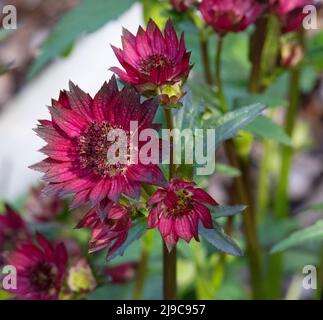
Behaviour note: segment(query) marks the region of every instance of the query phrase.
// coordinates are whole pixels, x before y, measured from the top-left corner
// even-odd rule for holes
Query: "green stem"
[[[164,300],[176,300],[177,288],[176,263],[176,246],[169,252],[164,241],[163,248],[163,264],[164,286]],[[176,167],[174,163],[173,140],[171,137],[170,142],[170,155],[169,176],[169,180],[175,177],[176,173]],[[167,126],[170,131],[174,129],[173,119],[171,109],[164,108]]]
[[[291,165],[293,154],[293,148],[290,146],[282,146],[282,152],[281,165],[279,177],[280,177],[278,186],[277,190],[275,206],[276,215],[280,220],[288,216],[289,208],[288,188],[289,182],[289,170]],[[300,73],[298,68],[291,71],[290,82],[290,104],[287,113],[285,121],[285,130],[287,134],[291,137],[293,136],[294,128],[298,111],[299,105],[299,99]]]
[[[213,84],[213,81],[211,69],[209,55],[209,45],[208,40],[205,35],[204,36],[201,32],[200,37],[200,42],[201,54],[204,70],[205,79],[208,84],[211,85]]]
[[[293,154],[293,148],[290,146],[282,146],[281,157],[281,163],[279,175],[279,180],[275,200],[275,214],[277,219],[280,220],[287,218],[290,210],[289,205],[288,189],[289,185],[289,177]],[[296,68],[291,71],[290,80],[290,86],[289,93],[290,103],[285,120],[285,132],[291,137],[293,136],[294,128],[298,111],[300,95],[299,93],[300,79],[300,70]],[[283,268],[283,253],[279,253],[271,256],[269,264],[268,289],[268,298],[275,299],[279,299],[281,295],[281,287]]]
[[[229,140],[224,143],[225,151],[230,164],[238,169],[242,172],[242,175],[234,179],[235,190],[238,199],[240,203],[248,205],[248,206],[243,215],[243,223],[249,261],[250,278],[251,282],[253,297],[255,299],[259,299],[263,298],[263,284],[262,277],[261,254],[260,247],[258,241],[255,219],[254,208],[250,194],[247,192],[248,188],[248,172],[245,172],[246,169],[238,155],[233,141]],[[220,108],[223,113],[227,112],[229,110],[225,95],[224,94],[221,72],[221,57],[223,46],[223,37],[219,37],[216,56],[216,77],[218,89],[218,95],[220,104]]]
[[[216,82],[218,90],[218,96],[220,105],[219,106],[221,111],[224,113],[228,111],[228,107],[226,99],[223,88],[223,85],[221,71],[222,71],[221,66],[222,66],[221,61],[224,39],[222,36],[219,36],[218,40],[216,56]]]
[[[149,254],[148,256],[148,251],[145,247],[145,244],[142,245],[144,246],[142,249],[141,255],[138,268],[136,275],[136,279],[134,293],[134,299],[137,300],[141,300],[143,296],[143,292],[145,281],[146,276],[148,269],[148,260]]]
[[[265,139],[262,144],[263,148],[263,152],[260,164],[258,176],[257,193],[257,203],[256,207],[257,211],[257,222],[262,223],[266,220],[267,215],[270,203],[272,199],[270,195],[271,195],[270,191],[270,178],[272,171],[272,156],[274,152],[277,152],[276,147],[272,141]],[[270,113],[273,117],[274,112]]]

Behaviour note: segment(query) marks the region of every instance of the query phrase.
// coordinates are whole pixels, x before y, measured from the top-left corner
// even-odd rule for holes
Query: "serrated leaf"
[[[270,118],[263,116],[258,116],[252,123],[245,127],[245,130],[263,138],[264,138],[276,141],[282,144],[290,146],[292,142],[290,138],[281,127],[274,123]]]
[[[199,234],[210,244],[216,248],[216,249],[231,255],[236,256],[241,256],[243,255],[242,251],[239,247],[231,238],[226,235],[220,226],[215,223],[214,224],[214,229],[206,229],[200,222],[199,227]]]
[[[182,130],[185,129],[194,129],[200,126],[199,122],[200,118],[200,114],[204,111],[201,105],[196,105],[193,101],[192,93],[190,89],[187,87],[185,88],[186,94],[184,97],[182,102],[183,106],[179,109],[175,110],[173,110],[174,121],[175,127]]]
[[[213,210],[211,210],[212,220],[214,220],[223,217],[227,217],[235,215],[243,212],[246,208],[246,206],[242,205],[238,205],[234,206],[217,206],[211,209]]]
[[[275,253],[286,250],[287,249],[310,242],[319,241],[323,241],[323,220],[320,220],[313,225],[309,227],[299,231],[293,233],[286,239],[282,241],[277,244],[271,249],[271,253]]]
[[[146,218],[144,217],[142,218],[136,219],[133,223],[133,225],[129,231],[128,236],[125,242],[114,252],[109,256],[107,258],[108,262],[109,261],[118,256],[123,256],[124,253],[127,248],[135,241],[139,239],[143,236],[147,229],[146,224]]]
[[[137,1],[133,0],[120,0],[116,1],[98,0],[94,1],[90,0],[81,0],[80,4],[65,14],[60,20],[42,46],[42,52],[32,65],[28,75],[29,79],[33,77],[48,63],[53,59],[64,54],[69,47],[82,35],[85,33],[90,33],[97,30],[110,20],[116,19],[132,5]]]
[[[218,146],[224,141],[234,137],[237,132],[242,129],[253,121],[266,107],[262,104],[253,104],[253,105],[245,107],[240,108],[237,110],[229,112],[214,121],[209,122],[209,128],[214,127],[215,129],[215,145]]]

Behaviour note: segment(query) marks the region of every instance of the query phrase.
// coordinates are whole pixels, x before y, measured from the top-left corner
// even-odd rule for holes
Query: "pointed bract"
[[[188,242],[194,237],[198,241],[198,224],[200,219],[205,228],[213,228],[210,209],[205,204],[216,206],[217,202],[203,190],[195,187],[195,183],[177,179],[173,179],[167,188],[158,190],[149,199],[148,204],[151,208],[148,217],[148,228],[153,228],[157,227],[167,246],[170,252],[180,238]]]
[[[48,144],[40,150],[49,157],[31,168],[45,173],[42,179],[48,183],[43,192],[48,195],[74,195],[73,207],[86,202],[90,202],[94,206],[106,198],[117,202],[122,193],[138,200],[142,183],[162,186],[166,183],[162,172],[157,165],[140,163],[140,158],[137,164],[132,163],[129,159],[131,134],[130,122],[135,120],[138,124],[138,136],[143,129],[157,129],[157,125],[152,123],[158,107],[158,99],[152,99],[141,102],[139,94],[132,88],[128,86],[119,91],[115,76],[109,82],[105,83],[93,99],[74,84],[70,83],[70,92],[62,92],[58,101],[54,101],[49,109],[52,116],[51,121],[40,121],[40,125],[35,130],[39,136],[45,140]],[[123,131],[126,137],[127,148],[124,161],[114,162],[108,156],[109,149],[115,142],[108,139],[110,132],[116,129]],[[143,142],[139,142],[139,149]]]
[[[161,31],[153,20],[150,19],[146,31],[140,26],[136,35],[132,35],[128,30],[124,29],[122,39],[123,49],[112,47],[117,57],[124,70],[115,67],[111,69],[124,81],[133,85],[143,94],[147,96],[154,96],[159,94],[163,91],[165,86],[168,87],[177,84],[182,85],[188,76],[191,66],[189,62],[190,55],[186,50],[184,38],[179,41],[172,22],[168,21],[163,35]]]

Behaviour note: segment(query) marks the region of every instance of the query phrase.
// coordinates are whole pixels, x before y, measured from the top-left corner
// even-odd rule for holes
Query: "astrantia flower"
[[[141,103],[139,94],[133,89],[127,86],[120,92],[114,76],[109,83],[105,83],[93,99],[78,87],[71,83],[70,92],[62,91],[58,101],[53,100],[52,105],[49,109],[52,117],[51,121],[43,120],[35,131],[48,143],[41,151],[49,157],[31,168],[45,173],[43,180],[48,183],[44,191],[47,195],[58,194],[62,195],[74,194],[73,206],[90,201],[94,206],[106,197],[116,202],[122,193],[133,198],[139,197],[141,183],[157,185],[165,185],[164,175],[157,165],[149,164],[135,163],[125,154],[126,161],[115,162],[115,159],[108,158],[108,151],[115,143],[108,140],[109,133],[114,129],[120,129],[127,134],[128,143],[130,144],[130,121],[138,121],[138,133],[147,128],[158,129],[159,126],[152,124],[158,105],[158,99],[150,100]]]
[[[152,207],[148,216],[148,228],[153,228],[157,226],[170,252],[180,238],[188,242],[194,237],[198,241],[198,226],[200,220],[205,228],[213,228],[210,210],[205,204],[216,206],[217,202],[203,190],[199,188],[195,188],[195,183],[186,181],[179,179],[173,179],[170,183],[168,188],[158,190],[148,201],[148,205]]]
[[[250,25],[254,23],[256,19],[260,16],[263,10],[263,6],[256,0],[224,0],[203,0],[200,9],[203,17],[207,24],[213,27],[216,32],[223,35],[229,32],[238,32],[243,31]]]
[[[63,244],[59,244],[55,247],[44,237],[38,233],[36,237],[37,239],[38,245],[36,245],[30,240],[20,243],[14,252],[9,253],[7,261],[8,263],[16,268],[17,272],[17,288],[8,290],[19,299],[48,300],[57,299],[61,289],[64,279],[67,261],[67,255],[65,247]]]
[[[301,27],[306,14],[303,13],[303,8],[307,5],[313,5],[315,1],[311,0],[270,0],[270,4],[271,10],[278,14],[279,18],[281,19],[283,32],[287,33],[288,32],[298,31]]]
[[[91,209],[79,223],[77,227],[80,228],[87,228],[91,229],[91,238],[89,244],[89,252],[94,252],[102,249],[108,246],[108,256],[110,255],[122,245],[127,238],[128,232],[132,225],[130,214],[131,213],[130,209],[121,205],[109,203],[105,208],[97,208]],[[101,219],[102,215],[105,218]],[[97,211],[102,211],[101,213]]]
[[[168,21],[163,35],[158,27],[153,20],[150,20],[147,27],[146,31],[141,27],[139,27],[136,37],[124,28],[123,32],[122,41],[123,49],[112,47],[120,63],[123,67],[125,71],[115,67],[111,69],[124,81],[133,85],[142,93],[147,96],[161,95],[162,101],[175,102],[183,96],[182,85],[186,79],[191,68],[190,61],[190,53],[186,51],[183,33],[179,41],[172,22]]]
[[[0,254],[4,250],[9,249],[10,246],[20,240],[27,239],[29,235],[26,225],[24,221],[19,214],[14,211],[10,206],[6,204],[4,212],[0,213]]]
[[[59,197],[55,195],[49,196],[43,196],[42,191],[45,185],[41,184],[36,187],[32,187],[27,197],[25,208],[28,214],[34,221],[39,222],[45,222],[54,220],[62,211],[64,206],[64,201],[59,198]]]
[[[136,273],[136,271],[138,267],[138,263],[136,262],[127,262],[125,263],[119,264],[111,267],[107,267],[104,269],[104,273],[108,276],[110,282],[114,284],[122,284],[127,282],[133,279]]]

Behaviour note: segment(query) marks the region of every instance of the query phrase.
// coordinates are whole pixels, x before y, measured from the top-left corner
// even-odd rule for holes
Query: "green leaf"
[[[135,241],[139,239],[143,236],[147,229],[146,224],[146,219],[147,218],[144,217],[137,219],[133,222],[133,226],[131,228],[128,233],[128,236],[125,242],[114,252],[109,256],[107,258],[108,262],[109,261],[118,256],[123,256],[124,253],[128,246],[132,244]]]
[[[265,105],[257,103],[259,104],[254,104],[250,106],[240,108],[237,110],[229,112],[213,121],[209,121],[205,126],[210,128],[215,127],[215,145],[218,146],[224,141],[234,137],[237,132],[242,129],[249,124],[265,109]]]
[[[168,15],[167,11],[169,8],[167,1],[153,0],[141,0],[143,8],[143,13],[145,22],[147,23],[150,18],[152,18],[160,28],[163,28],[167,21],[169,15]]]
[[[323,32],[321,31],[316,33],[312,36],[307,39],[307,53],[305,57],[305,64],[308,64],[312,66],[318,71],[322,71],[323,69],[323,61],[322,57],[323,43]]]
[[[230,177],[237,177],[241,175],[241,174],[240,170],[236,168],[226,164],[220,163],[216,163],[215,166],[215,170],[216,174],[225,176]]]
[[[211,211],[212,219],[213,220],[223,217],[227,217],[235,215],[241,213],[246,209],[246,206],[241,205],[237,205],[235,206],[218,206],[214,207]]]
[[[28,76],[30,79],[36,75],[46,64],[56,57],[64,55],[67,51],[78,38],[85,33],[90,33],[95,31],[111,20],[116,19],[132,5],[137,1],[133,0],[120,0],[116,1],[98,0],[94,1],[90,0],[81,0],[80,4],[65,14],[60,20],[42,46],[42,53],[31,66]]]
[[[270,139],[278,142],[282,144],[290,146],[292,142],[290,138],[284,131],[281,127],[274,123],[270,118],[263,116],[259,116],[251,123],[244,129],[254,134],[263,138]]]
[[[320,220],[313,225],[309,227],[299,231],[293,233],[286,239],[282,241],[277,244],[271,249],[271,253],[274,253],[286,250],[287,249],[310,242],[318,241],[322,241],[323,239],[323,220]]]
[[[190,89],[191,88],[185,87],[186,94],[182,102],[183,106],[179,109],[177,109],[173,110],[174,121],[175,127],[182,130],[185,129],[194,129],[198,127],[200,127],[200,122],[199,122],[204,108],[200,105],[195,104],[193,101],[192,93]]]
[[[200,222],[199,227],[199,232],[204,239],[210,244],[218,250],[230,254],[234,256],[241,256],[243,255],[242,251],[239,247],[231,238],[226,235],[222,229],[218,224],[214,223],[214,229],[206,229]]]

